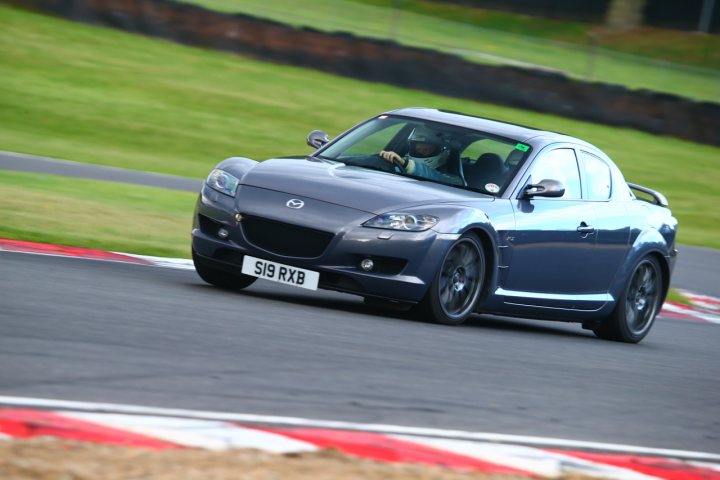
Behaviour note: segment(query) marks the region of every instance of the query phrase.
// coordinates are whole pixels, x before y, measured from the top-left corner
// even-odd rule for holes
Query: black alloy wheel
[[[657,259],[651,256],[646,256],[637,263],[623,293],[610,317],[594,332],[599,338],[629,343],[638,343],[649,333],[659,309],[662,296],[662,275],[660,266]]]
[[[485,273],[485,255],[479,240],[476,235],[470,233],[464,235],[455,242],[448,251],[436,276],[425,298],[420,306],[423,313],[428,314],[438,323],[449,325],[460,325],[470,316],[484,285]]]

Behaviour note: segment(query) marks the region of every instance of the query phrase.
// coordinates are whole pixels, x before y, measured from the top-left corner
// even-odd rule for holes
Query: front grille
[[[326,249],[333,237],[332,233],[253,216],[243,216],[241,224],[244,235],[250,243],[257,247],[275,254],[285,256],[310,258],[319,257]]]

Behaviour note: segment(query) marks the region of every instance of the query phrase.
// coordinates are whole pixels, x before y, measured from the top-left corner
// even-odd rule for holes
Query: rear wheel
[[[629,343],[638,343],[648,334],[659,310],[662,296],[662,271],[657,259],[651,256],[643,258],[637,263],[613,312],[594,332],[597,336],[604,339]]]
[[[435,322],[448,325],[458,325],[463,323],[472,313],[483,286],[485,274],[485,256],[479,240],[476,235],[470,233],[464,235],[454,243],[448,251],[423,301],[418,306],[418,312],[425,317],[430,316]]]
[[[203,262],[203,261],[193,249],[192,254],[193,262],[197,273],[204,281],[217,287],[229,290],[240,290],[246,288],[256,281],[256,277],[240,274],[234,274],[210,266]]]

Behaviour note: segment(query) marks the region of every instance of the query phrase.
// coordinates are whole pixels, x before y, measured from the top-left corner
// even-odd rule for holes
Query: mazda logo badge
[[[302,200],[296,199],[291,199],[287,201],[286,206],[290,208],[296,209],[300,209],[304,206],[304,202]]]

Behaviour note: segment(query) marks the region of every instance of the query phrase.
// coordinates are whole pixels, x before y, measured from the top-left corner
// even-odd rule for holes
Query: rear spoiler
[[[668,207],[669,204],[665,196],[658,192],[648,188],[635,184],[627,182],[627,183],[631,190],[640,192],[644,194],[649,195],[653,199],[652,203],[664,207]],[[649,201],[648,199],[644,198],[639,199]]]

